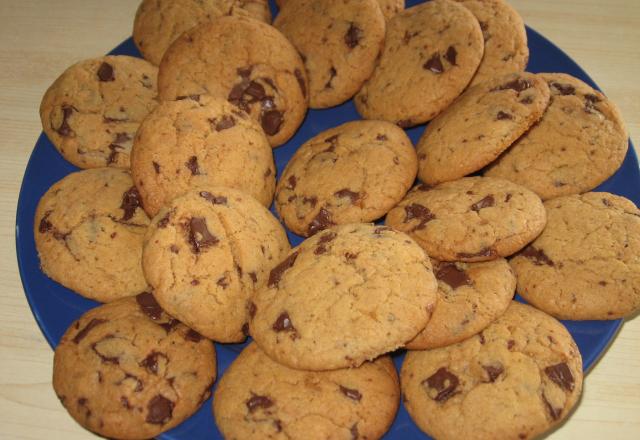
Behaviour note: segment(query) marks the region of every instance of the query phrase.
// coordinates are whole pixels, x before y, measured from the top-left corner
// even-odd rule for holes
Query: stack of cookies
[[[110,55],[80,62],[66,70],[47,91],[40,106],[44,131],[64,158],[84,170],[70,174],[47,190],[35,211],[35,239],[43,273],[82,296],[106,303],[82,315],[66,332],[55,351],[53,386],[63,405],[82,426],[106,438],[153,438],[190,417],[211,394],[216,372],[215,343],[239,343],[252,338],[218,383],[213,400],[214,418],[225,438],[381,438],[390,427],[401,401],[419,428],[435,438],[533,438],[564,421],[580,397],[583,376],[581,354],[567,329],[558,320],[619,319],[640,310],[640,211],[624,197],[590,191],[618,170],[627,152],[627,134],[615,104],[583,82],[564,73],[524,73],[529,58],[524,25],[518,14],[503,0],[435,0],[405,9],[402,0],[283,0],[272,27],[267,0],[143,0],[135,17],[133,38],[145,59]],[[309,108],[330,108],[352,99],[363,118],[321,131],[300,145],[283,170],[276,170],[272,149],[289,142],[302,123]],[[415,147],[403,129],[431,121]],[[307,239],[292,250],[284,226],[268,209],[272,204],[287,230]],[[407,351],[399,377],[390,355]],[[513,301],[516,289],[534,307]]]

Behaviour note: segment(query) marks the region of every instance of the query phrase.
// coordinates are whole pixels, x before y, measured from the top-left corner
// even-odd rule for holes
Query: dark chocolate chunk
[[[512,115],[508,113],[503,111],[499,111],[497,114],[496,119],[499,120],[512,120],[513,118],[513,116]]]
[[[252,393],[252,397],[245,402],[249,412],[252,413],[260,408],[264,409],[269,408],[275,404],[269,397],[265,396],[256,395]]]
[[[291,190],[294,190],[297,184],[297,179],[295,175],[291,175],[287,180],[288,184],[287,188]]]
[[[283,121],[283,115],[281,111],[277,110],[271,110],[264,113],[261,118],[261,124],[263,129],[267,135],[272,136],[279,132]]]
[[[57,133],[65,137],[70,136],[73,132],[69,125],[68,120],[72,114],[76,110],[74,107],[66,105],[62,105],[63,118],[61,124],[56,130]]]
[[[217,280],[216,284],[224,289],[226,289],[229,285],[229,281],[226,276],[226,275]]]
[[[137,208],[141,207],[142,203],[140,195],[136,187],[133,186],[123,194],[122,202],[119,208],[125,211],[120,221],[125,221],[130,220],[133,216]]]
[[[344,188],[334,193],[335,196],[341,198],[350,198],[352,204],[359,200],[360,196],[360,193],[351,191],[350,189],[346,188]]]
[[[54,228],[53,227],[52,223],[48,221],[48,218],[52,211],[47,211],[41,220],[38,229],[40,233],[45,233],[50,231]]]
[[[196,343],[203,339],[203,338],[199,333],[192,329],[189,329],[185,335],[184,338],[188,341],[194,342]]]
[[[305,79],[302,73],[299,69],[295,69],[294,71],[294,75],[295,75],[300,87],[303,97],[306,97],[307,93],[306,88],[306,84]]]
[[[146,422],[153,424],[157,424],[162,425],[168,422],[172,417],[172,412],[175,404],[170,400],[159,394],[150,400],[147,406],[148,412],[146,418]]]
[[[290,255],[273,269],[271,271],[269,277],[268,283],[268,287],[273,287],[277,286],[281,279],[283,274],[290,268],[294,265],[296,258],[298,257],[299,251],[290,254]]]
[[[278,317],[274,323],[272,329],[277,332],[288,331],[294,331],[296,330],[292,323],[291,319],[287,312],[282,312]]]
[[[234,127],[236,125],[236,121],[234,117],[233,116],[223,115],[221,119],[218,121],[216,121],[215,128],[215,130],[219,132],[220,131]]]
[[[491,207],[495,206],[495,200],[493,195],[488,195],[479,201],[471,205],[471,210],[477,212],[484,208]]]
[[[251,81],[243,92],[251,97],[250,102],[254,102],[262,100],[266,97],[266,93],[264,87],[259,83],[255,81]]]
[[[171,332],[175,327],[177,327],[180,322],[176,319],[170,318],[168,322],[162,323],[157,324],[164,329],[167,334]]]
[[[437,270],[434,272],[437,279],[447,284],[453,289],[463,286],[472,284],[472,282],[465,271],[459,268],[455,263],[446,262],[442,262],[433,268]]]
[[[157,302],[151,293],[145,292],[136,296],[136,300],[143,312],[153,320],[157,320],[161,318],[163,310]]]
[[[565,390],[568,391],[573,391],[574,387],[574,378],[567,364],[563,362],[545,368],[544,371],[547,376],[555,383]]]
[[[535,248],[531,244],[519,253],[519,255],[532,260],[533,264],[539,266],[545,265],[545,264],[549,266],[554,267],[554,262],[545,254],[543,250]]]
[[[440,58],[440,53],[436,52],[423,64],[423,68],[432,72],[436,74],[440,74],[444,72],[444,68]]]
[[[457,53],[456,49],[452,46],[449,46],[444,56],[445,59],[452,65],[457,65],[456,63]]]
[[[430,397],[437,402],[444,402],[456,394],[456,389],[459,385],[459,381],[458,377],[449,371],[445,367],[441,367],[431,376],[423,381],[422,385],[436,391],[435,397],[430,394]]]
[[[382,134],[378,134],[376,137],[376,140],[381,141],[386,141],[388,139],[386,135]]]
[[[484,248],[479,251],[475,253],[464,253],[464,252],[456,254],[458,258],[469,259],[467,258],[484,257],[495,257],[497,254],[494,248]]]
[[[360,401],[362,398],[362,394],[356,389],[351,389],[340,385],[339,387],[341,392],[347,397],[353,400]]]
[[[549,84],[551,88],[556,90],[560,95],[574,95],[575,93],[575,89],[572,85],[568,84],[563,84],[556,82],[552,82]]]
[[[352,22],[349,27],[345,35],[344,39],[345,43],[348,47],[352,49],[357,46],[363,35],[363,31]]]
[[[97,74],[98,77],[101,82],[110,82],[115,80],[114,71],[113,67],[108,63],[107,62],[103,62],[98,69]]]
[[[73,339],[73,342],[77,344],[83,339],[84,339],[89,332],[94,328],[99,325],[107,322],[107,320],[102,319],[94,318],[80,331],[79,331]]]
[[[157,226],[159,228],[166,228],[170,220],[171,212],[167,212],[159,221],[158,219]]]
[[[308,235],[311,236],[318,232],[318,231],[323,230],[330,226],[334,224],[331,218],[331,212],[322,207],[318,213],[309,225],[308,230]]]
[[[192,250],[195,254],[199,253],[205,248],[216,245],[219,241],[219,239],[210,233],[207,227],[205,218],[199,217],[193,217],[189,223],[189,242],[192,246]]]
[[[500,365],[496,366],[483,366],[483,369],[487,372],[488,376],[488,381],[492,383],[504,372],[504,368]]]
[[[325,84],[325,89],[333,88],[332,87],[332,82],[337,73],[336,69],[332,66],[329,71],[329,79]]]
[[[357,423],[355,423],[351,426],[350,430],[351,436],[351,440],[358,440],[359,438],[359,432],[357,427]]]
[[[413,231],[423,229],[428,222],[435,219],[435,215],[426,207],[419,204],[413,203],[410,205],[405,206],[405,215],[404,224],[414,219],[418,219],[419,223],[413,229]]]
[[[140,364],[140,366],[146,368],[150,372],[157,375],[158,371],[158,358],[161,357],[165,358],[165,362],[169,360],[165,354],[154,351],[150,352],[146,357]]]
[[[506,90],[510,89],[519,93],[533,86],[527,79],[518,78],[513,80],[495,88],[491,90],[494,91]]]
[[[225,196],[217,196],[209,192],[205,191],[201,191],[199,194],[200,196],[213,204],[219,204],[226,205],[228,200]]]
[[[257,283],[257,276],[256,272],[249,272],[249,276],[253,282],[253,283]]]
[[[532,103],[533,101],[533,97],[531,96],[527,96],[521,100],[520,99],[520,103],[527,105]]]
[[[201,173],[200,172],[198,164],[198,160],[196,156],[191,156],[189,160],[185,163],[185,165],[190,171],[192,175],[198,175]]]
[[[553,420],[558,420],[562,412],[562,408],[555,408],[548,400],[544,394],[542,394],[542,399],[549,413],[549,414]]]
[[[117,150],[122,150],[125,148],[121,146],[116,144],[110,144],[108,147],[111,151],[108,157],[107,156],[106,165],[110,165],[116,162],[119,151]]]

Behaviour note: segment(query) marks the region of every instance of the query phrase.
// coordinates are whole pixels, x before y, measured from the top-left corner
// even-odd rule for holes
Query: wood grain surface
[[[19,189],[27,161],[41,129],[38,113],[39,104],[44,91],[65,68],[79,60],[104,54],[130,35],[134,13],[138,2],[134,0],[0,0],[0,243],[0,352],[0,439],[84,439],[93,437],[71,419],[56,398],[51,387],[52,351],[45,341],[29,309],[19,277],[15,251],[15,214]],[[590,74],[608,96],[619,105],[634,142],[640,143],[640,13],[640,0],[512,0],[513,4],[528,24],[559,46]],[[587,377],[584,394],[579,406],[568,422],[548,437],[555,439],[640,439],[640,317],[626,322],[609,350]]]

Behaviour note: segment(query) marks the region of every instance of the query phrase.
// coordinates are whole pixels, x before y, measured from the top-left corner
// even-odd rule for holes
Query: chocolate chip
[[[97,72],[97,75],[100,81],[105,82],[110,82],[115,80],[114,71],[113,67],[109,64],[105,62],[103,62],[100,66]]]
[[[420,220],[418,225],[413,228],[412,231],[423,229],[428,222],[436,218],[435,216],[429,209],[422,205],[414,203],[405,206],[405,215],[404,224],[414,219]]]
[[[119,357],[115,356],[106,356],[97,349],[98,344],[106,340],[114,338],[114,335],[108,335],[99,341],[92,344],[91,347],[92,351],[100,358],[103,364],[110,364],[119,365]]]
[[[346,33],[344,39],[345,43],[348,47],[352,49],[357,46],[362,37],[363,31],[352,22],[351,21],[349,28]]]
[[[484,31],[488,30],[488,26],[487,22],[481,21],[479,21],[479,24],[482,31]]]
[[[52,211],[47,211],[41,220],[39,225],[39,229],[38,229],[40,233],[45,233],[50,231],[54,228],[53,227],[52,223],[48,221],[48,218]]]
[[[198,175],[201,173],[200,172],[198,164],[198,160],[196,156],[191,156],[189,160],[185,163],[185,165],[190,171],[192,175]]]
[[[172,417],[172,412],[175,404],[170,400],[159,394],[157,395],[149,401],[147,406],[148,414],[147,412],[146,422],[153,424],[157,424],[162,425],[168,422]]]
[[[249,327],[249,323],[247,322],[245,322],[242,327],[241,329],[243,334],[248,337],[249,335],[250,337]]]
[[[205,218],[199,217],[193,217],[189,223],[189,236],[188,240],[192,247],[192,252],[196,254],[200,253],[205,248],[216,245],[219,241],[219,239],[210,233],[207,227]]]
[[[329,79],[325,84],[324,88],[327,89],[332,88],[332,82],[337,73],[336,69],[332,66],[329,71]]]
[[[264,113],[261,118],[261,124],[263,129],[267,135],[272,136],[279,132],[283,121],[283,115],[281,111],[277,110],[271,110]]]
[[[74,344],[78,344],[81,340],[85,338],[88,333],[94,328],[99,325],[107,322],[107,320],[102,319],[94,318],[80,331],[79,331],[73,339]]]
[[[354,253],[346,252],[344,255],[345,257],[348,261],[353,260],[355,260],[357,258],[358,254]]]
[[[506,90],[510,89],[519,93],[527,89],[532,87],[532,85],[527,79],[518,78],[513,80],[495,88],[491,90],[494,91]]]
[[[432,72],[436,74],[440,74],[444,72],[444,68],[440,58],[440,53],[436,52],[423,64],[423,68]]]
[[[503,111],[499,111],[497,114],[496,119],[499,120],[512,120],[513,118],[513,116],[512,115],[508,113]]]
[[[585,97],[585,103],[584,110],[588,113],[592,113],[598,110],[595,108],[595,104],[601,101],[602,100],[595,95],[593,94],[586,94]]]
[[[294,74],[299,84],[303,97],[307,97],[306,84],[305,79],[302,73],[299,69],[294,69]]]
[[[298,257],[299,251],[298,251],[291,254],[273,269],[271,270],[268,282],[268,287],[274,287],[278,285],[281,279],[283,274],[290,268],[294,265],[296,258]]]
[[[572,374],[567,364],[563,362],[545,368],[544,371],[547,376],[555,383],[565,390],[568,391],[573,391],[574,387],[574,379]]]
[[[465,271],[459,268],[455,263],[441,262],[435,266],[435,275],[437,279],[447,284],[453,289],[463,286],[472,284],[472,282]]]
[[[118,149],[119,150],[124,150],[124,147],[121,146],[116,144],[110,144],[108,147],[111,151],[108,157],[107,156],[106,164],[109,165],[113,164],[113,163],[117,162],[117,157],[119,153]]]
[[[350,189],[346,188],[344,188],[334,193],[335,196],[339,198],[348,198],[350,199],[352,204],[356,204],[354,203],[359,200],[360,196],[360,193],[351,191]]]
[[[135,213],[136,209],[142,206],[141,198],[139,193],[136,187],[133,186],[123,194],[122,202],[120,206],[124,213],[121,219],[122,221],[126,221],[131,219]]]
[[[217,196],[209,192],[205,191],[201,191],[199,194],[200,196],[213,204],[219,204],[226,205],[228,200],[225,196]]]
[[[119,382],[115,384],[120,385],[125,381],[127,380],[131,380],[135,381],[135,385],[134,392],[139,392],[143,390],[144,389],[144,385],[142,381],[136,376],[125,372],[125,377]]]
[[[189,99],[198,102],[200,101],[200,95],[182,95],[176,97],[176,100],[182,100]]]
[[[170,220],[171,212],[172,211],[168,211],[159,221],[158,219],[157,226],[159,228],[166,228]]]
[[[520,103],[527,105],[532,103],[533,101],[533,97],[531,96],[527,96],[521,100],[520,99]]]
[[[456,256],[461,259],[466,259],[478,257],[495,257],[497,254],[495,250],[496,249],[486,247],[475,253],[457,253]]]
[[[185,340],[197,343],[198,342],[202,340],[203,338],[199,333],[192,329],[189,329],[185,335],[185,337],[184,335]]]
[[[116,138],[114,142],[115,144],[119,144],[126,143],[132,140],[131,136],[127,133],[125,132],[121,132],[116,134]]]
[[[456,63],[457,53],[456,49],[452,46],[449,46],[444,56],[447,61],[452,65],[457,65]]]
[[[146,368],[150,372],[157,375],[158,371],[158,357],[163,357],[167,361],[169,360],[165,354],[154,351],[150,352],[146,357],[140,364],[140,366]]]
[[[287,188],[291,190],[294,190],[296,187],[297,183],[297,179],[295,175],[291,175],[287,180],[288,184]]]
[[[457,393],[456,390],[459,384],[459,380],[457,376],[453,374],[445,368],[441,367],[431,376],[423,381],[422,385],[436,391],[436,394],[428,393],[432,399],[438,402],[443,402],[447,400]]]
[[[233,127],[236,125],[236,121],[234,117],[233,116],[223,115],[221,119],[218,121],[214,119],[210,120],[214,126],[214,129],[219,132]],[[215,126],[213,123],[215,120]]]
[[[572,85],[568,84],[563,84],[555,82],[551,82],[550,84],[551,88],[556,90],[560,95],[574,95],[575,93],[575,89]]]
[[[340,385],[339,387],[341,392],[347,397],[353,400],[360,401],[362,398],[362,394],[356,389],[351,389]]]
[[[321,208],[317,215],[315,217],[310,223],[307,231],[309,236],[311,236],[318,232],[318,231],[323,230],[330,226],[334,224],[331,218],[331,212],[325,209],[326,208]]]
[[[513,340],[508,340],[507,342],[507,346],[508,350],[511,350],[515,345],[515,341]]]
[[[471,205],[471,210],[474,211],[479,212],[481,209],[489,207],[493,207],[495,204],[495,200],[493,195],[488,195],[479,201]]]
[[[224,289],[226,289],[229,285],[229,281],[226,276],[224,276],[217,280],[216,284]]]
[[[381,141],[386,141],[388,139],[386,135],[382,134],[378,134],[376,137],[376,140]]]
[[[161,318],[163,310],[157,302],[152,294],[147,292],[145,292],[136,296],[136,300],[138,304],[141,308],[143,312],[153,320],[157,320]]]
[[[269,397],[265,396],[256,395],[252,393],[252,397],[245,402],[249,412],[252,413],[260,408],[264,409],[269,408],[275,404]]]
[[[509,202],[512,197],[512,194],[511,193],[507,193],[504,200],[505,203]]]
[[[351,440],[358,440],[359,436],[359,432],[357,427],[357,423],[355,423],[351,426],[350,430],[351,436]]]
[[[266,93],[264,87],[259,83],[255,81],[251,81],[248,85],[244,91],[244,94],[246,94],[253,98],[251,101],[252,102],[260,101],[266,97]]]
[[[561,414],[562,410],[562,408],[554,408],[553,406],[548,400],[544,394],[542,394],[542,399],[549,413],[549,414],[553,420],[558,420]]]
[[[63,118],[60,127],[57,128],[56,131],[59,135],[66,137],[70,136],[73,132],[69,125],[68,120],[72,114],[76,110],[74,107],[66,105],[62,105]]]
[[[245,79],[249,78],[253,69],[253,66],[248,66],[246,67],[240,67],[236,69],[237,73],[240,77]]]
[[[407,128],[412,126],[413,125],[413,121],[410,119],[404,119],[396,122],[396,125],[402,128]]]
[[[483,369],[487,372],[488,376],[488,382],[492,383],[504,372],[504,368],[500,365],[496,366],[483,366]]]
[[[237,106],[241,107],[245,104],[241,101],[245,91],[248,86],[248,81],[242,81],[234,86],[229,93],[228,97],[228,101]]]
[[[249,315],[252,320],[254,318],[257,311],[257,307],[254,302],[250,302],[249,307]]]
[[[533,262],[534,265],[541,266],[545,264],[549,266],[554,267],[554,262],[545,254],[543,250],[537,249],[531,245],[530,245],[520,252],[519,255],[529,259]]]
[[[278,317],[274,323],[272,329],[277,332],[288,331],[294,331],[296,330],[292,323],[291,319],[287,312],[282,312]]]
[[[121,396],[120,401],[122,406],[128,410],[134,409],[133,408],[130,404],[128,398],[125,396]]]
[[[170,318],[168,322],[162,323],[157,324],[164,329],[167,334],[168,334],[176,327],[181,323],[177,320],[172,318]]]

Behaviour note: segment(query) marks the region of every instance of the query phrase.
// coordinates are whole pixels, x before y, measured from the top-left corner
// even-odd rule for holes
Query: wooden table
[[[47,87],[69,65],[81,59],[104,54],[130,35],[134,13],[138,2],[133,0],[16,0],[1,0],[0,5],[0,155],[0,238],[5,245],[0,249],[0,406],[0,439],[77,439],[93,437],[71,419],[56,398],[51,387],[52,351],[45,341],[28,307],[18,275],[14,241],[15,214],[19,188],[26,163],[41,129],[38,113],[39,102]],[[640,143],[640,82],[637,78],[640,71],[640,1],[633,0],[511,0],[528,24],[554,42],[576,60],[620,107],[636,145]],[[625,323],[607,354],[588,375],[582,401],[568,423],[550,436],[555,439],[599,439],[605,437],[620,439],[640,439],[640,318]]]

